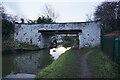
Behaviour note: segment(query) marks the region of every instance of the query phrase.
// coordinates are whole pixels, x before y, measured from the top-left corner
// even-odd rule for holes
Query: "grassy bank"
[[[3,50],[6,49],[25,49],[32,50],[39,49],[39,47],[34,45],[31,45],[26,43],[22,43],[17,41],[13,41],[7,40],[8,41],[4,41],[2,42]]]
[[[73,59],[71,54],[70,51],[65,52],[63,55],[61,55],[59,59],[55,61],[50,65],[44,69],[44,70],[39,73],[38,73],[37,77],[40,78],[55,78],[64,77],[68,77],[69,75],[68,74],[70,70],[68,69],[70,65],[71,65],[73,61],[72,62]]]
[[[118,76],[118,69],[117,65],[113,64],[110,59],[109,59],[98,49],[93,49],[95,50],[89,57],[88,62],[89,62],[93,73],[93,77],[96,78],[117,78]]]
[[[50,65],[37,74],[37,78],[80,78],[80,58],[81,54],[90,50],[89,48],[84,48],[86,49],[81,48],[83,49],[78,50],[80,49],[72,49],[68,51],[67,51],[63,54],[55,61]]]
[[[86,48],[76,49],[74,48],[72,49],[68,51],[67,51],[63,54],[55,61],[50,65],[49,65],[37,74],[37,78],[78,78],[82,77],[80,75],[80,67],[81,67],[80,63],[80,59],[81,55],[86,53],[87,52],[91,50],[94,50],[94,52],[90,54],[89,59],[88,57],[88,61],[92,75],[93,78],[114,78],[118,77],[118,74],[117,65],[110,63],[112,62],[108,59],[106,59],[105,55],[103,55],[101,51],[97,48]]]

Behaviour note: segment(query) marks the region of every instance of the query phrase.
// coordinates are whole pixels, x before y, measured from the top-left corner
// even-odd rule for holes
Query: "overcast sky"
[[[34,20],[38,18],[38,16],[40,16],[44,14],[44,11],[45,5],[50,5],[54,11],[55,12],[59,15],[57,15],[58,17],[57,22],[81,22],[86,21],[87,17],[86,15],[89,14],[87,15],[92,15],[95,11],[96,6],[100,5],[103,1],[106,1],[104,0],[41,0],[43,1],[39,0],[8,0],[10,1],[6,0],[4,0],[2,1],[3,5],[8,13],[22,17],[24,17],[28,19]]]

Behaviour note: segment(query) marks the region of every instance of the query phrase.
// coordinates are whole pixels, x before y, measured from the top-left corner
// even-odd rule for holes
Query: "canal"
[[[2,57],[2,73],[3,77],[11,73],[24,73],[33,74],[37,74],[37,73],[48,65],[49,65],[55,60],[63,53],[67,50],[68,50],[72,47],[66,47],[66,48],[61,45],[56,48],[48,49],[44,49],[37,51],[24,51],[14,52],[8,51],[4,51]]]

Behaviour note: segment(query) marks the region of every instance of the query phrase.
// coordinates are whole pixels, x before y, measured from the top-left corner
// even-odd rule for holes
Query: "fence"
[[[113,60],[118,63],[120,63],[120,36],[101,36],[101,47],[102,51],[106,54]]]

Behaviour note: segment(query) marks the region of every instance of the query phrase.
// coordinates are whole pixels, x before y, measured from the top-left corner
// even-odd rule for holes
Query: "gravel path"
[[[89,56],[93,52],[93,50],[89,50],[88,52],[86,51],[84,52],[79,49],[75,49],[75,48],[71,49],[71,52],[72,52],[74,59],[74,65],[73,66],[74,66],[74,71],[73,74],[75,76],[75,78],[92,78],[92,74],[90,70],[91,70],[89,65],[88,65],[87,60],[88,60]],[[77,65],[75,66],[75,65]],[[76,74],[75,73],[76,73]],[[75,75],[74,74],[75,74]]]
[[[79,64],[81,65],[80,68],[81,72],[80,70],[81,74],[81,78],[91,78],[92,75],[89,68],[87,61],[89,54],[90,54],[94,51],[90,51],[86,53],[85,52],[82,56],[81,54],[80,61],[81,63]]]

